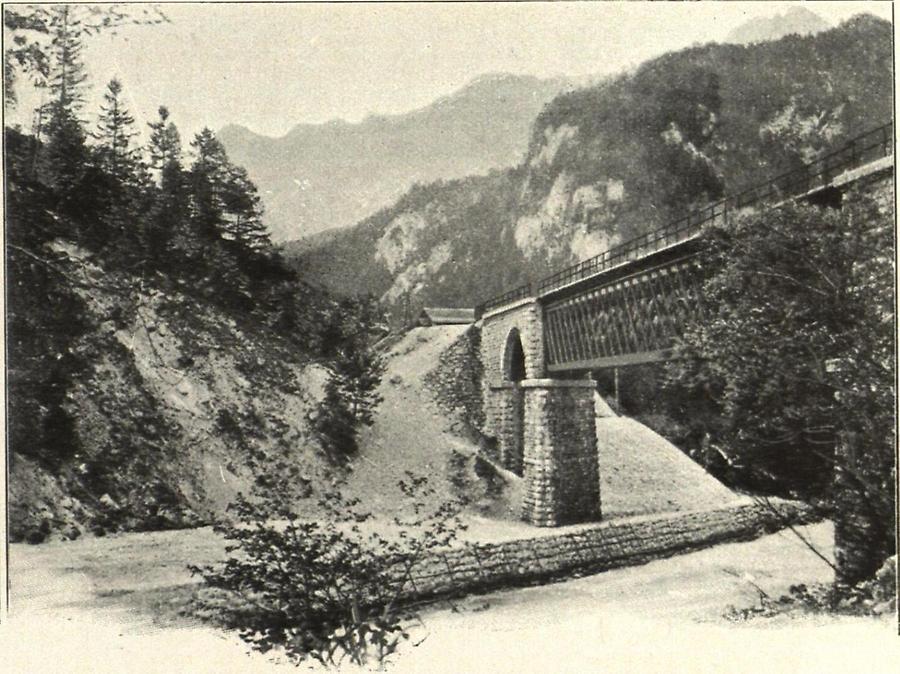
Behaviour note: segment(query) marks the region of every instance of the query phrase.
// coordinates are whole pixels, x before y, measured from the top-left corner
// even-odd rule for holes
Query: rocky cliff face
[[[394,308],[395,316],[407,316],[426,304],[471,305],[528,279],[535,279],[667,223],[726,194],[789,171],[892,118],[891,26],[865,14],[818,35],[789,37],[750,46],[709,44],[661,56],[622,76],[558,96],[536,118],[528,150],[518,167],[486,176],[417,186],[392,206],[319,245],[287,247],[299,268],[340,292],[372,291]]]

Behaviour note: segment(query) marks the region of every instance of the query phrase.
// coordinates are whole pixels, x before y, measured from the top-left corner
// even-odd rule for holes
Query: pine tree
[[[191,144],[197,154],[192,170],[196,214],[203,230],[229,241],[235,242],[240,253],[247,257],[271,252],[271,242],[262,220],[262,206],[255,186],[244,169],[231,163],[222,144],[209,129],[203,129]]]
[[[135,178],[137,155],[135,150],[130,147],[130,140],[136,136],[136,132],[133,128],[134,119],[121,101],[122,86],[119,80],[114,78],[108,84],[101,110],[97,130],[93,135],[100,143],[101,166],[116,180],[122,184],[126,184]]]
[[[38,130],[39,135],[46,135],[46,142],[39,160],[39,175],[42,182],[52,190],[56,198],[55,208],[63,215],[77,218],[83,210],[84,200],[89,191],[83,189],[89,156],[84,133],[78,114],[83,103],[82,89],[87,79],[81,57],[82,45],[78,37],[79,21],[73,17],[69,5],[53,6],[47,18],[48,31],[52,34],[48,83],[52,98],[41,111],[40,117],[47,119],[46,127]]]
[[[49,75],[47,84],[51,94],[50,111],[51,115],[58,110],[65,110],[77,116],[84,104],[83,93],[87,78],[82,58],[83,44],[79,36],[82,30],[82,23],[69,5],[59,5],[52,8],[49,21],[51,38]]]
[[[192,194],[192,218],[196,225],[197,230],[206,240],[217,241],[221,239],[224,210],[222,199],[225,169],[228,163],[227,156],[223,147],[211,130],[204,128],[190,144],[196,156],[190,171],[190,179]]]
[[[174,162],[180,165],[182,152],[180,135],[174,123],[169,121],[170,113],[164,105],[158,108],[159,121],[147,123],[151,130],[151,135],[148,149],[150,156],[150,165],[153,169],[162,172],[166,166]],[[162,180],[162,174],[159,179]]]
[[[111,244],[116,264],[145,266],[147,256],[148,214],[154,197],[150,191],[152,181],[136,149],[130,143],[135,136],[134,119],[122,102],[122,85],[116,78],[108,83],[98,120],[97,131],[91,135],[99,142],[94,151],[101,210],[96,213],[97,226],[93,228],[90,245],[96,249]]]
[[[271,252],[272,246],[269,234],[262,220],[262,205],[256,188],[243,167],[229,166],[223,188],[222,197],[226,218],[224,224],[224,229],[227,236],[238,242],[242,249],[252,254],[267,254]]]
[[[149,254],[156,265],[164,267],[171,263],[170,253],[174,253],[177,260],[189,259],[200,251],[200,244],[191,226],[189,214],[189,194],[187,180],[182,164],[182,151],[180,135],[165,106],[160,106],[158,121],[149,123],[151,134],[148,149],[151,168],[156,171],[158,179],[158,191],[148,223],[147,240]]]
[[[157,25],[169,21],[159,7],[152,4],[114,4],[32,5],[3,6],[3,21],[6,32],[4,59],[4,91],[8,104],[16,105],[15,83],[20,72],[29,75],[36,87],[47,87],[51,71],[50,62],[45,36],[56,35],[61,24],[65,24],[66,32],[73,38],[113,31],[125,25]],[[51,42],[51,49],[56,46]]]
[[[46,130],[47,139],[39,156],[39,175],[41,182],[52,190],[56,203],[52,205],[63,215],[74,216],[78,215],[79,189],[85,178],[89,155],[85,140],[85,134],[79,121],[71,111],[57,106],[47,123]]]

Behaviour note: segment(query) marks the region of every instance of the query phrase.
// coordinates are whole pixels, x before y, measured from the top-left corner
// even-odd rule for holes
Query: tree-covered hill
[[[379,370],[367,343],[379,333],[381,321],[371,301],[338,301],[310,286],[288,268],[268,238],[257,191],[244,169],[232,162],[214,133],[204,128],[186,149],[165,107],[150,127],[149,144],[142,146],[120,82],[109,82],[96,125],[85,123],[86,68],[81,58],[82,36],[128,16],[99,6],[56,5],[5,8],[4,21],[16,38],[6,55],[30,74],[43,77],[48,94],[36,117],[41,121],[33,135],[7,127],[4,146],[9,465],[11,538],[39,542],[55,529],[71,539],[83,532],[184,526],[221,517],[230,500],[275,472],[288,477],[299,491],[354,451],[356,428],[367,413]],[[33,32],[50,40],[28,42]],[[7,88],[16,83],[7,70]]]
[[[518,168],[486,176],[416,186],[392,206],[317,245],[286,246],[285,250],[296,266],[327,287],[344,292],[370,291],[382,296],[398,316],[428,304],[473,305],[500,290],[600,252],[624,240],[653,229],[725,194],[793,169],[892,117],[892,60],[890,23],[862,14],[828,31],[749,45],[709,44],[669,53],[594,86],[562,94],[549,103],[535,121],[527,154]]]

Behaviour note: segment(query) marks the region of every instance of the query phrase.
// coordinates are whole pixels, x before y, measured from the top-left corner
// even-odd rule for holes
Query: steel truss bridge
[[[697,258],[701,248],[700,235],[705,226],[727,221],[731,214],[753,205],[773,205],[794,198],[804,198],[821,203],[834,202],[833,180],[839,175],[893,154],[893,125],[888,123],[853,139],[843,147],[820,158],[801,169],[777,177],[712,204],[681,219],[565,269],[534,284],[529,283],[491,299],[478,307],[475,315],[487,317],[525,299],[538,300],[543,310],[544,359],[547,372],[592,370],[666,360],[671,356],[671,348],[687,323],[701,317],[703,303],[699,301],[705,276]]]

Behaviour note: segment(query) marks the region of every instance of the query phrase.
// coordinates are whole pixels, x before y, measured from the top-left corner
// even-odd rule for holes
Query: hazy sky
[[[206,125],[216,130],[229,123],[241,124],[266,135],[281,136],[298,123],[316,123],[338,118],[356,121],[371,113],[398,113],[421,107],[484,73],[507,72],[541,76],[610,74],[666,51],[698,43],[722,40],[733,28],[752,17],[780,14],[796,2],[637,3],[485,3],[469,4],[408,3],[337,4],[291,3],[263,4],[161,4],[172,24],[124,29],[118,35],[88,39],[85,54],[96,99],[110,77],[120,77],[134,115],[142,123],[153,118],[160,103],[168,106],[184,137]],[[803,4],[833,25],[863,10],[890,20],[892,8],[888,2],[819,2]],[[36,99],[21,87],[19,109],[8,113],[8,121],[27,121]]]

